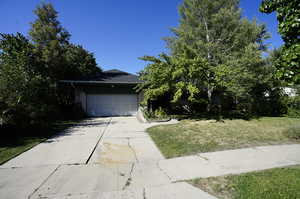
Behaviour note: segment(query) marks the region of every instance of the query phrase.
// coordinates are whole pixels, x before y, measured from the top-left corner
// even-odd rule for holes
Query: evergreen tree
[[[50,3],[44,3],[39,5],[34,12],[37,16],[37,18],[31,25],[31,29],[29,33],[38,53],[40,54],[40,61],[43,63],[40,70],[45,74],[43,75],[50,76],[53,80],[58,80],[62,78],[65,70],[66,62],[64,56],[69,43],[70,34],[63,28],[58,20],[58,14],[57,12]]]

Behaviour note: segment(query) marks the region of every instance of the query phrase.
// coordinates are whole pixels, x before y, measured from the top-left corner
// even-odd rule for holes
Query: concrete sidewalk
[[[196,178],[204,178],[232,174],[236,174],[279,167],[282,167],[300,164],[300,144],[295,144],[291,145],[283,145],[269,146],[250,148],[216,152],[202,153],[192,156],[182,157],[159,161],[159,167],[168,175],[172,182]]]

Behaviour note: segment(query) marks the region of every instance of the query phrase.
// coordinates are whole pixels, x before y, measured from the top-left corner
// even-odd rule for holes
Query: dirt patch
[[[101,149],[99,156],[99,160],[96,162],[102,164],[109,166],[111,165],[122,164],[131,163],[135,161],[135,156],[131,148],[126,144],[127,145],[108,143],[103,143],[102,150]]]
[[[189,181],[188,182],[194,186],[204,191],[221,199],[232,199],[234,190],[230,185],[226,176],[222,176],[220,177],[214,177],[203,179],[197,179]]]

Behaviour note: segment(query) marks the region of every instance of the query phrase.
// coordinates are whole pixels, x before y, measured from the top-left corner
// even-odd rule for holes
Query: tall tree
[[[279,23],[279,32],[284,40],[285,44],[282,50],[282,54],[278,60],[276,64],[278,69],[277,73],[280,78],[287,81],[289,83],[300,84],[300,4],[298,0],[263,0],[260,9],[261,12],[268,13],[277,12],[277,19]]]
[[[262,42],[266,37],[265,25],[258,26],[255,21],[251,22],[245,19],[241,19],[241,13],[238,0],[219,0],[215,1],[205,0],[185,0],[179,9],[179,12],[181,17],[179,27],[172,29],[176,36],[168,39],[170,48],[173,54],[181,53],[181,49],[184,49],[183,46],[187,46],[192,49],[193,49],[197,56],[204,58],[208,61],[211,70],[208,71],[206,85],[208,100],[208,112],[210,109],[212,94],[218,85],[215,79],[215,73],[213,68],[224,65],[235,56],[235,58],[240,57],[246,47],[255,43],[258,45],[258,49],[264,49],[265,47]]]
[[[251,86],[256,80],[255,73],[257,73],[262,62],[260,55],[262,51],[266,49],[264,41],[268,36],[264,25],[260,25],[255,21],[250,21],[246,19],[242,19],[238,0],[217,0],[213,1],[207,0],[185,0],[179,9],[180,19],[180,23],[178,27],[172,29],[175,36],[166,38],[168,46],[171,51],[171,56],[176,66],[173,75],[177,77],[173,83],[178,85],[176,88],[189,88],[180,81],[188,79],[190,91],[186,92],[191,96],[195,96],[195,92],[199,93],[206,90],[208,102],[207,110],[210,111],[212,102],[213,93],[219,90],[229,89],[236,95],[240,96],[247,95]],[[179,99],[182,92],[178,89],[176,90],[175,99]],[[146,68],[146,79],[154,79]],[[159,63],[154,61],[150,68],[158,67]],[[191,76],[186,75],[194,72],[198,75]],[[154,58],[146,59],[150,61],[156,60]],[[255,56],[244,56],[250,54]],[[233,86],[238,89],[231,89]]]
[[[58,14],[57,12],[50,3],[43,3],[38,6],[34,12],[37,16],[37,18],[31,25],[31,29],[29,33],[34,44],[36,48],[40,55],[40,59],[43,64],[41,70],[45,72],[45,74],[56,80],[61,79],[63,76],[66,64],[64,55],[66,51],[67,47],[69,43],[70,34],[63,28],[58,20]]]

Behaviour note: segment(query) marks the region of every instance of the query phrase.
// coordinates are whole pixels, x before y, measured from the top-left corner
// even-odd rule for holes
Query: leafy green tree
[[[48,79],[43,77],[36,69],[39,64],[36,60],[36,55],[34,51],[34,47],[24,36],[19,33],[15,35],[5,34],[1,34],[0,45],[0,117],[3,124],[12,125],[16,125],[21,128],[27,126],[40,122],[41,117],[46,116],[49,112],[45,111],[50,107],[47,108],[48,94],[50,90],[49,87]]]
[[[210,68],[205,86],[207,90],[208,100],[208,110],[209,112],[212,101],[212,93],[218,88],[218,82],[216,82],[216,76],[214,71],[216,67],[227,65],[227,62],[231,62],[232,59],[236,60],[237,58],[242,57],[243,50],[248,46],[257,43],[257,49],[264,49],[263,40],[267,37],[265,27],[264,25],[257,25],[256,21],[252,22],[245,19],[241,19],[241,12],[239,8],[239,0],[233,0],[229,1],[221,0],[216,1],[202,0],[185,0],[179,10],[181,18],[179,27],[173,29],[175,36],[169,40],[169,46],[173,54],[177,54],[183,46],[187,46],[195,51],[197,56],[207,59]]]
[[[40,61],[43,63],[40,70],[43,71],[45,76],[48,75],[54,80],[58,80],[62,79],[65,72],[66,61],[64,56],[69,43],[70,34],[63,28],[58,20],[58,14],[57,12],[50,3],[43,3],[38,6],[34,12],[37,16],[37,18],[31,25],[31,29],[29,33],[39,55]]]
[[[165,54],[161,54],[159,58],[148,56],[140,58],[145,61],[150,62],[148,66],[141,72],[141,76],[145,83],[140,85],[140,88],[144,89],[144,99],[145,101],[158,99],[162,96],[168,95],[171,98],[169,103],[176,104],[180,104],[188,112],[194,112],[191,109],[192,105],[198,105],[206,102],[198,96],[201,94],[201,87],[203,82],[207,79],[206,75],[207,75],[208,64],[205,59],[197,57],[187,59],[186,57],[182,56],[169,56]],[[187,49],[186,54],[190,53]]]
[[[83,46],[70,44],[67,48],[65,56],[66,56],[66,63],[67,63],[64,75],[64,79],[76,79],[92,75],[101,72],[101,68],[97,66],[96,60],[93,54],[84,49]]]
[[[276,65],[278,70],[277,74],[281,79],[285,80],[289,83],[293,83],[298,84],[300,83],[300,5],[298,0],[263,0],[260,9],[261,12],[268,13],[277,12],[277,19],[279,23],[279,32],[284,40],[285,44],[282,50],[282,54]]]
[[[146,68],[142,75],[144,79],[152,81],[145,81],[146,93],[158,90],[161,91],[166,87],[159,75],[153,72],[167,73],[173,78],[168,78],[168,85],[175,85],[173,103],[186,95],[189,101],[193,101],[195,96],[203,91],[207,92],[207,98],[208,102],[207,110],[211,112],[211,106],[213,103],[213,93],[221,93],[227,91],[231,92],[236,96],[248,96],[253,85],[257,83],[257,76],[260,72],[263,61],[261,57],[261,52],[266,49],[264,41],[268,36],[265,25],[260,25],[255,21],[251,21],[242,18],[238,0],[218,0],[214,1],[206,0],[185,0],[179,9],[180,17],[181,15],[179,27],[171,29],[175,36],[171,37],[165,39],[171,52],[170,62],[163,61],[162,63],[152,57],[148,58],[146,56],[146,61],[153,61],[149,66],[150,70]],[[152,82],[159,82],[154,90]]]
[[[187,59],[184,57],[172,57],[165,54],[161,54],[159,58],[148,56],[140,58],[145,61],[151,62],[141,73],[142,80],[144,80],[145,84],[141,84],[142,88],[146,88],[145,95],[146,100],[150,99],[154,99],[162,95],[166,92],[172,92],[172,102],[177,102],[181,97],[185,93],[189,93],[188,101],[192,101],[196,100],[195,96],[199,91],[198,87],[201,86],[202,81],[196,81],[205,78],[200,76],[205,72],[207,68],[207,64],[204,59],[198,59],[197,57],[193,59]]]
[[[145,69],[140,72],[141,80],[145,81],[143,82],[145,83],[139,85],[139,89],[145,89],[144,98],[144,103],[147,103],[148,100],[153,100],[167,92],[169,92],[173,89],[171,87],[173,86],[172,81],[172,74],[175,67],[174,66],[170,57],[165,54],[161,54],[158,58],[150,56],[145,56],[139,59],[149,62],[149,64]]]

